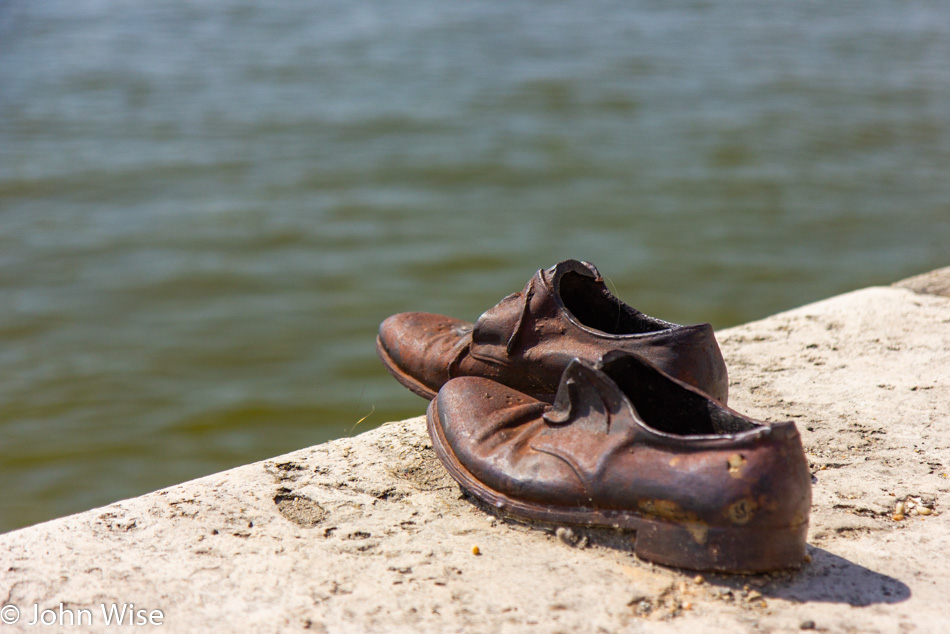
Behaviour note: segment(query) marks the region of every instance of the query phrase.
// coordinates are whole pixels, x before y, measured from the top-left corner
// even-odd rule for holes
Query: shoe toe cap
[[[457,355],[459,347],[467,343],[472,325],[461,320],[434,314],[411,312],[393,315],[382,322],[379,329],[378,343],[382,360],[390,371],[423,384],[435,392],[449,379],[449,366]]]
[[[479,377],[460,377],[447,382],[437,396],[438,425],[442,436],[450,449],[453,458],[485,486],[505,494],[532,488],[545,483],[532,483],[536,478],[535,452],[530,449],[531,440],[544,424],[541,416],[547,404],[491,380]]]
[[[460,377],[452,380],[445,384],[438,394],[440,410],[443,414],[445,428],[448,437],[457,437],[458,443],[476,442],[499,431],[498,426],[506,427],[512,409],[525,405],[535,406],[538,401],[513,389],[486,378],[478,377]]]

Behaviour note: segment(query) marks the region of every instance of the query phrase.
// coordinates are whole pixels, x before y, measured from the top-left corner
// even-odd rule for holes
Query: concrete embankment
[[[792,419],[799,425],[815,479],[808,561],[800,571],[760,576],[702,575],[655,566],[634,557],[625,538],[527,526],[497,518],[467,500],[434,457],[422,417],[391,423],[363,434],[290,453],[90,511],[0,535],[0,618],[17,624],[0,624],[0,631],[32,631],[54,622],[54,631],[110,631],[123,607],[136,623],[176,632],[393,631],[537,632],[705,631],[950,632],[950,267],[889,286],[860,290],[717,333],[730,371],[730,406],[764,420]]]

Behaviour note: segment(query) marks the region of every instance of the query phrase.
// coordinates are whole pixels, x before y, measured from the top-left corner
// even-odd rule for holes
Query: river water
[[[620,297],[649,314],[679,322],[709,321],[721,329],[838,293],[950,265],[950,7],[942,0],[715,2],[481,0],[477,2],[383,1],[0,0],[0,530],[8,530],[422,413],[426,403],[399,387],[376,360],[373,345],[377,324],[391,313],[420,309],[471,319],[526,282],[533,272],[570,256],[596,263]]]

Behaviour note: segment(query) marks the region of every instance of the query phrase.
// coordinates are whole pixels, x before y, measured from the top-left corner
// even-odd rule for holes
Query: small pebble
[[[810,554],[806,554],[803,559],[804,563],[811,563],[812,559],[811,555]]]
[[[753,591],[749,593],[748,598],[747,596],[748,601],[755,601],[761,599],[762,597],[761,593],[760,593],[756,591]]]
[[[891,518],[895,521],[903,521],[905,518],[903,514],[895,514]]]
[[[564,543],[573,546],[576,540],[576,538],[573,532],[570,528],[564,527],[560,527],[556,529],[555,533],[558,539]]]
[[[480,551],[480,549],[477,545],[472,547],[472,554],[477,556],[481,554]]]
[[[693,578],[694,583],[698,585],[704,583],[705,579],[702,575],[698,575]]]
[[[800,627],[801,630],[813,630],[817,627],[813,620],[806,620],[801,622]]]
[[[905,505],[903,501],[896,503],[894,514],[897,515],[903,515],[905,510]]]
[[[921,515],[925,515],[923,516],[931,515],[933,511],[933,510],[927,507],[921,507],[916,511]]]

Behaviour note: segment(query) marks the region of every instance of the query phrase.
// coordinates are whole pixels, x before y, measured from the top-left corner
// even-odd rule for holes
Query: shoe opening
[[[687,389],[675,382],[647,363],[632,356],[628,355],[614,358],[604,364],[603,370],[626,395],[641,418],[647,425],[661,432],[678,435],[715,435],[732,434],[756,428],[760,425],[746,418],[730,412],[712,398]]]
[[[582,324],[588,327],[611,334],[639,334],[669,329],[673,324],[648,316],[623,303],[609,292],[605,286],[589,277],[570,270],[561,276],[559,282],[559,294],[566,309]]]

